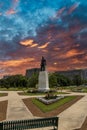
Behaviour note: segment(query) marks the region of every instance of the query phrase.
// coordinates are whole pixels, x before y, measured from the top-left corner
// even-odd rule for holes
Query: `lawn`
[[[0,93],[0,97],[7,96],[9,94],[7,93]]]
[[[0,91],[23,91],[27,89],[25,88],[20,87],[16,87],[14,88],[15,87],[8,88],[2,87],[4,88],[0,87]]]
[[[31,112],[34,116],[41,117],[48,117],[55,116],[62,112],[69,107],[75,103],[79,100],[85,96],[79,96],[81,95],[77,96],[75,98],[75,96],[70,98],[68,101],[69,102],[64,103],[63,101],[64,104],[63,105],[61,104],[58,108],[58,106],[51,111],[45,112],[42,111],[39,107],[34,104],[33,100],[34,100],[36,99],[32,98],[23,99],[24,104],[26,105],[29,110],[30,112],[31,110]],[[47,107],[48,107],[48,105],[44,106]]]
[[[75,87],[71,88],[72,93],[73,92],[76,92],[87,93],[87,87],[78,86],[80,87]]]
[[[59,100],[59,101],[56,102],[52,104],[48,105],[46,105],[38,100],[39,99],[33,98],[32,100],[33,104],[34,104],[38,107],[39,107],[40,110],[44,112],[48,112],[58,108],[59,107],[66,103],[70,102],[70,101],[75,99],[77,97],[75,96],[68,96],[64,98]]]
[[[34,92],[36,93],[30,92],[20,92],[17,94],[22,95],[23,95],[27,96],[25,95],[30,96],[37,96],[42,95],[46,95],[48,93],[43,92],[45,93],[41,92]],[[55,95],[65,94],[69,94],[70,93],[62,92],[54,92]]]

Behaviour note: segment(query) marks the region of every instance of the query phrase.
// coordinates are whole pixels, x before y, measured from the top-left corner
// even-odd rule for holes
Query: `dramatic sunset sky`
[[[3,77],[3,75],[21,74],[25,74],[26,69],[35,68],[39,68],[40,64],[41,57],[43,56],[46,58],[48,71],[65,70],[73,69],[86,68],[87,66],[87,1],[85,0],[0,0],[0,77]]]

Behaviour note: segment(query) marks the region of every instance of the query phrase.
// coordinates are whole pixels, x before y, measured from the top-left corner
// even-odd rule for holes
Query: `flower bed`
[[[37,99],[47,105],[50,104],[51,104],[65,97],[63,96],[57,96],[56,98],[48,99],[47,99],[44,97],[38,97]]]

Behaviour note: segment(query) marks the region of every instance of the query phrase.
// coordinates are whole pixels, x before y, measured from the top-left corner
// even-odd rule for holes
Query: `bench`
[[[51,117],[47,118],[40,118],[34,119],[24,120],[10,121],[6,121],[0,122],[0,130],[23,130],[28,129],[26,130],[31,129],[38,128],[47,127],[51,127],[52,125],[53,129],[54,130],[58,130],[58,117]]]

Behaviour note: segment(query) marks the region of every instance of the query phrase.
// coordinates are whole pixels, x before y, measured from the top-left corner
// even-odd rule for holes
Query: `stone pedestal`
[[[39,86],[38,91],[45,92],[49,91],[50,90],[49,86],[48,73],[47,71],[40,71],[39,76]]]

